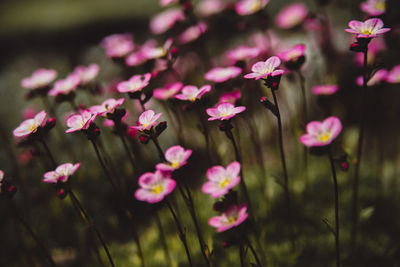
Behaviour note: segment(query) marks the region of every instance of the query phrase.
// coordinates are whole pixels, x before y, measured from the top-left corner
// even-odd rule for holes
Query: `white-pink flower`
[[[219,99],[219,103],[230,103],[235,104],[237,100],[239,100],[241,98],[241,94],[240,90],[237,89],[232,92],[226,92],[221,95]]]
[[[386,69],[380,69],[374,73],[372,77],[368,80],[367,85],[368,86],[372,86],[377,85],[387,80],[388,72]],[[359,76],[356,80],[357,85],[359,86],[363,86],[363,76]]]
[[[160,0],[160,5],[163,6],[169,5],[175,3],[179,2],[177,1],[179,0]]]
[[[202,192],[206,194],[210,194],[214,198],[218,198],[224,196],[231,189],[239,183],[241,178],[239,177],[241,167],[239,162],[236,161],[231,163],[225,168],[222,166],[214,166],[209,169],[207,173],[208,182],[204,184],[202,188]]]
[[[200,15],[206,17],[206,16],[210,16],[214,14],[216,14],[222,11],[227,7],[226,3],[221,1],[222,0],[204,0],[200,2],[197,7]]]
[[[312,88],[312,93],[315,95],[331,95],[335,93],[339,89],[338,85],[317,85]]]
[[[384,14],[386,10],[386,0],[368,0],[365,2],[361,3],[360,7],[362,11],[366,12],[368,15],[373,16],[378,16]]]
[[[397,65],[392,68],[392,70],[387,74],[386,79],[386,81],[390,83],[400,83],[400,65]]]
[[[47,93],[52,96],[56,96],[62,94],[62,95],[66,95],[76,90],[76,88],[80,85],[81,81],[81,79],[79,75],[75,73],[71,73],[73,74],[68,75],[65,79],[59,80],[55,82],[53,88]]]
[[[63,164],[58,166],[54,171],[45,172],[43,182],[48,183],[54,183],[63,182],[63,183],[67,182],[70,176],[80,167],[80,163],[75,164],[69,163],[65,163]]]
[[[87,130],[92,122],[94,121],[97,115],[98,114],[94,114],[87,110],[83,110],[80,114],[76,114],[72,115],[67,118],[66,123],[69,128],[69,129],[66,130],[66,133],[69,133],[81,130]]]
[[[285,72],[282,70],[274,70],[281,64],[281,60],[276,56],[271,56],[273,57],[268,58],[265,62],[261,61],[254,64],[251,69],[253,73],[246,74],[243,78],[249,79],[253,79],[258,80],[263,78],[267,78],[269,76],[274,76],[281,75]]]
[[[293,47],[287,50],[285,50],[279,53],[278,56],[280,59],[286,62],[292,61],[296,61],[299,58],[304,55],[306,46],[303,44],[298,44]]]
[[[235,4],[235,9],[238,14],[243,16],[246,15],[250,15],[255,13],[265,7],[269,2],[269,0],[241,0]]]
[[[229,66],[231,67],[217,67],[212,69],[205,74],[205,79],[211,81],[218,83],[221,83],[233,78],[237,77],[242,71],[242,69],[238,67],[234,66]]]
[[[236,115],[237,114],[242,112],[246,110],[246,107],[242,106],[236,107],[233,104],[229,103],[220,103],[215,107],[206,109],[207,114],[211,117],[207,119],[209,120],[207,121],[218,120],[226,120],[230,119]]]
[[[120,82],[117,86],[118,91],[121,93],[132,92],[136,92],[141,90],[148,85],[151,78],[151,73],[146,73],[143,75],[135,75],[133,76],[127,81]]]
[[[100,105],[95,105],[89,108],[89,111],[94,114],[97,114],[97,116],[103,116],[107,114],[108,113],[113,113],[115,109],[116,108],[124,103],[124,98],[121,98],[117,100],[112,98],[111,98],[106,100]]]
[[[45,87],[50,85],[49,84],[55,79],[57,75],[56,71],[52,69],[46,69],[42,68],[33,72],[33,74],[29,77],[24,78],[21,82],[22,87],[32,90]]]
[[[39,127],[43,126],[46,122],[46,111],[42,110],[31,119],[28,119],[24,121],[13,131],[13,135],[16,137],[20,137],[27,136],[37,131]]]
[[[155,46],[153,42],[148,42],[141,48],[141,52],[144,57],[149,60],[150,59],[154,59],[158,58],[165,57],[170,49],[173,43],[173,39],[172,38],[168,38],[164,44],[163,46]]]
[[[185,150],[182,146],[177,145],[171,147],[167,149],[164,155],[167,162],[168,163],[160,163],[156,165],[156,169],[162,171],[173,171],[178,169],[185,165],[187,160],[191,155],[193,150],[189,149]]]
[[[210,226],[217,228],[217,232],[222,232],[237,226],[247,219],[248,215],[247,214],[247,208],[246,204],[241,205],[243,206],[238,207],[237,205],[233,205],[224,212],[219,216],[217,216],[210,218],[209,222]]]
[[[280,11],[275,20],[275,24],[276,23],[278,27],[285,29],[289,29],[299,25],[303,22],[307,15],[307,9],[305,5],[301,3],[295,3],[286,7],[282,10]]]
[[[192,42],[197,39],[203,34],[207,31],[207,24],[203,22],[199,22],[199,23],[188,28],[182,33],[180,34],[178,38],[178,42],[181,44],[186,44]]]
[[[391,30],[390,28],[383,28],[384,24],[382,20],[378,18],[371,18],[373,19],[369,19],[364,22],[353,20],[348,23],[349,28],[351,29],[345,29],[346,32],[353,33],[357,34],[357,38],[371,38],[375,37],[379,34],[382,34],[387,32]]]
[[[138,125],[129,127],[130,128],[135,129],[140,131],[149,130],[156,124],[158,119],[162,116],[162,113],[154,114],[156,113],[152,110],[146,110],[139,116]]]
[[[251,59],[257,57],[260,53],[261,52],[259,48],[256,47],[240,46],[236,48],[227,52],[226,57],[231,60],[236,62],[237,61],[242,61]]]
[[[204,94],[211,91],[211,85],[207,85],[209,84],[202,86],[201,88],[191,85],[184,86],[181,92],[181,94],[177,94],[175,97],[178,99],[183,100],[188,100],[192,102],[196,101],[196,100],[201,98]]]
[[[146,62],[147,60],[146,56],[140,50],[136,52],[134,52],[130,54],[126,57],[125,62],[127,66],[137,66],[142,64]]]
[[[119,58],[124,57],[128,54],[133,51],[135,47],[132,34],[128,33],[124,33],[126,34],[114,34],[106,37],[102,40],[101,45],[106,51],[106,53],[109,57],[114,58]]]
[[[342,130],[342,125],[340,120],[336,117],[327,117],[323,122],[313,121],[307,124],[306,128],[307,134],[302,135],[300,138],[302,144],[308,147],[319,147],[328,145],[332,143],[335,138],[339,135]]]
[[[176,82],[174,83],[166,84],[164,88],[158,88],[153,91],[153,96],[158,99],[163,100],[167,100],[167,99],[175,97],[176,94],[180,92],[183,86],[184,85],[180,82]]]
[[[143,174],[139,177],[139,184],[140,188],[135,192],[135,197],[137,200],[144,201],[150,203],[156,203],[161,201],[169,194],[173,191],[176,186],[176,181],[170,178],[169,174],[157,170],[155,173],[148,172]]]
[[[183,12],[180,8],[170,8],[158,14],[151,19],[150,24],[150,28],[153,34],[161,34],[172,28],[175,24],[176,22],[181,21],[185,19],[185,16]]]
[[[82,85],[85,85],[89,83],[94,80],[97,76],[99,72],[99,66],[96,64],[91,64],[88,66],[78,66],[75,68],[73,73],[79,75],[81,82]]]

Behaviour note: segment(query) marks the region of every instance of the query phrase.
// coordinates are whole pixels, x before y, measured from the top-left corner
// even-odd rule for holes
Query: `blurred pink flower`
[[[0,171],[0,182],[2,182],[4,178],[4,173],[1,169]]]
[[[238,76],[242,71],[242,69],[238,67],[234,66],[229,66],[231,67],[217,67],[212,69],[205,74],[205,79],[211,81],[218,83],[224,82],[230,79]]]
[[[172,28],[175,24],[175,23],[179,21],[183,21],[185,18],[185,16],[183,12],[180,8],[170,8],[156,15],[151,19],[150,24],[150,28],[153,34],[161,34]]]
[[[181,44],[186,44],[191,42],[197,39],[203,34],[207,31],[207,24],[203,22],[199,22],[199,23],[188,28],[182,33],[180,34],[178,38],[178,42]]]
[[[36,114],[37,113],[35,108],[33,107],[27,107],[23,112],[23,118],[24,120],[29,119],[33,119]]]
[[[384,38],[375,38],[371,40],[371,41],[368,45],[367,57],[367,61],[368,65],[372,65],[375,61],[375,59],[378,53],[383,50],[386,49],[386,45],[383,39]],[[357,65],[361,67],[363,66],[364,62],[364,53],[355,53],[355,60]]]
[[[119,58],[124,57],[128,54],[134,50],[135,46],[132,34],[128,33],[124,33],[126,34],[114,34],[106,37],[102,40],[101,45],[106,51],[106,53],[109,57],[114,58]]]
[[[385,69],[378,69],[368,81],[367,84],[367,86],[372,86],[377,85],[384,81],[386,81],[388,75],[388,71]],[[359,76],[356,80],[357,85],[359,86],[363,86],[363,77],[361,76]]]
[[[138,51],[130,54],[126,57],[125,62],[127,66],[137,66],[142,64],[146,62],[147,60],[146,56],[144,55],[142,51]]]
[[[149,130],[156,124],[158,119],[162,116],[162,113],[154,114],[156,113],[152,110],[147,110],[143,112],[139,117],[138,125],[136,126],[131,126],[128,128],[136,129],[140,131]]]
[[[236,107],[233,104],[229,103],[221,103],[216,106],[216,107],[207,109],[206,112],[210,117],[209,119],[208,117],[208,121],[217,120],[226,120],[230,119],[236,115],[237,114],[242,112],[246,110],[246,107],[242,106]]]
[[[121,98],[117,100],[112,98],[111,98],[106,100],[100,105],[95,105],[89,108],[89,111],[93,114],[97,114],[97,116],[104,116],[108,113],[113,113],[115,109],[116,108],[124,103],[124,98]]]
[[[233,205],[224,212],[220,215],[222,216],[217,216],[210,218],[209,222],[210,226],[217,228],[217,232],[222,232],[237,226],[247,219],[248,215],[247,214],[247,208],[246,204],[244,204],[239,207],[237,205]]]
[[[92,122],[94,121],[97,115],[98,114],[94,114],[87,110],[83,110],[80,114],[74,114],[68,117],[66,121],[66,125],[70,128],[64,132],[69,133],[81,130],[87,130]]]
[[[191,148],[186,150],[181,146],[177,145],[171,147],[166,150],[165,154],[165,158],[167,162],[168,163],[160,163],[156,165],[156,169],[160,171],[167,172],[176,170],[183,166],[187,163],[186,160],[191,156],[192,152]]]
[[[177,0],[160,0],[160,5],[162,6],[166,6],[171,4],[176,3],[179,1]]]
[[[237,100],[239,100],[241,97],[241,91],[237,89],[232,92],[226,92],[221,95],[219,99],[219,103],[228,103],[235,104]]]
[[[241,167],[239,162],[236,161],[231,163],[225,168],[222,166],[214,166],[209,169],[207,173],[208,182],[204,184],[202,188],[202,192],[206,194],[210,194],[214,198],[218,198],[224,196],[231,189],[239,183],[241,178],[239,177]]]
[[[53,171],[45,172],[43,182],[48,183],[54,183],[63,182],[63,183],[67,182],[69,177],[80,167],[80,163],[75,164],[69,163],[65,163],[60,165]]]
[[[302,144],[308,147],[319,147],[328,145],[332,143],[335,138],[339,135],[342,130],[342,125],[340,120],[336,117],[327,117],[323,122],[313,121],[307,124],[306,129],[308,133],[303,135],[299,138]]]
[[[201,96],[211,91],[211,85],[205,85],[203,86],[199,89],[198,87],[191,85],[186,85],[188,86],[184,86],[181,92],[181,94],[177,94],[175,97],[178,99],[183,100],[188,100],[192,102],[196,101],[196,100],[201,98]]]
[[[143,75],[135,75],[133,76],[127,81],[120,82],[117,86],[117,88],[120,93],[131,92],[136,92],[141,90],[148,85],[151,78],[151,73],[146,73]]]
[[[295,61],[297,61],[300,57],[304,56],[306,46],[303,44],[298,44],[293,47],[287,50],[283,51],[278,54],[278,57],[282,60],[286,62]]]
[[[135,197],[137,200],[144,201],[150,203],[156,203],[161,201],[169,194],[173,191],[176,186],[176,181],[170,178],[169,174],[157,170],[155,173],[148,172],[143,174],[139,177],[139,184],[140,188],[135,192]]]
[[[55,79],[57,75],[56,71],[52,69],[46,69],[42,68],[33,72],[33,74],[29,77],[24,78],[21,82],[21,86],[27,89],[32,90],[45,87],[50,85],[49,84]]]
[[[361,3],[360,7],[362,11],[366,12],[369,16],[378,16],[384,14],[386,10],[386,0],[368,0],[365,2]]]
[[[80,85],[81,81],[81,79],[79,75],[75,73],[71,73],[73,74],[68,75],[65,79],[59,80],[54,83],[53,88],[47,93],[52,96],[56,96],[62,94],[62,95],[66,95],[76,90],[79,85]]]
[[[267,78],[269,76],[274,76],[281,75],[285,72],[282,70],[275,70],[281,63],[280,59],[276,56],[269,57],[265,62],[261,61],[256,63],[252,66],[252,73],[246,74],[243,78],[249,79],[253,79],[258,80],[263,78]]]
[[[243,61],[257,57],[260,53],[260,49],[256,47],[240,46],[236,48],[227,52],[226,57],[231,60],[235,62],[238,61]]]
[[[220,0],[204,0],[199,3],[198,4],[198,10],[200,15],[205,17],[213,15],[218,13],[222,11],[226,8],[226,4]]]
[[[317,85],[312,88],[312,93],[315,95],[331,95],[338,91],[339,87],[336,85]]]
[[[144,45],[142,46],[141,51],[142,55],[147,59],[154,59],[158,58],[165,57],[170,49],[173,43],[173,39],[172,38],[168,38],[162,47],[158,46],[157,46],[152,42],[148,42]]]
[[[164,88],[158,88],[153,91],[153,96],[158,99],[162,100],[166,100],[170,98],[174,98],[176,94],[180,92],[183,86],[184,85],[180,82],[174,82],[176,83],[171,83],[164,86]]]
[[[35,133],[38,129],[38,128],[43,126],[46,122],[46,118],[47,114],[44,110],[42,110],[33,117],[35,118],[24,120],[15,130],[14,128],[13,135],[16,137],[21,137],[28,136],[33,133]]]
[[[80,76],[82,86],[83,85],[85,85],[89,83],[94,80],[97,76],[99,72],[99,66],[96,64],[91,64],[88,66],[78,66],[75,68],[73,73],[74,73]]]
[[[400,83],[400,65],[397,65],[392,68],[392,70],[387,74],[386,79],[386,81],[390,83]]]
[[[270,0],[241,0],[235,4],[235,10],[237,13],[238,14],[243,16],[245,15],[249,15],[253,14],[262,9],[268,4]]]
[[[371,38],[375,37],[379,34],[382,34],[387,32],[391,30],[390,28],[383,28],[384,24],[382,20],[378,18],[371,18],[373,19],[369,19],[364,22],[353,20],[348,23],[349,28],[351,29],[346,29],[344,30],[348,32],[357,34],[357,38]]]
[[[281,28],[285,29],[289,29],[299,25],[304,21],[307,15],[307,9],[305,5],[301,3],[295,3],[286,7],[282,10],[280,12],[277,16],[275,20],[276,25]]]

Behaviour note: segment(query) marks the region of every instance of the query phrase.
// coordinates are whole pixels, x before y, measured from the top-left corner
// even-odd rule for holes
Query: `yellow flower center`
[[[163,190],[163,186],[161,185],[156,185],[158,186],[154,186],[152,189],[153,193],[157,195],[161,193]]]
[[[179,162],[171,162],[171,166],[174,168],[177,168],[179,166]]]
[[[325,133],[321,134],[318,138],[321,142],[326,142],[331,138],[331,134],[329,133]]]
[[[33,133],[37,131],[37,126],[34,124],[32,124],[30,128],[30,132]]]
[[[258,11],[261,7],[261,5],[260,1],[253,1],[250,6],[249,9],[253,12],[254,12]]]
[[[385,11],[386,7],[386,6],[385,2],[379,2],[381,3],[377,3],[375,6],[376,9],[380,11]]]
[[[220,184],[220,188],[225,188],[229,183],[230,182],[229,179],[225,178],[224,177]]]
[[[372,27],[367,27],[369,28],[363,28],[361,29],[361,33],[365,35],[371,35],[373,30]]]
[[[194,102],[196,99],[196,97],[191,97],[188,99],[192,102]]]
[[[232,223],[236,222],[236,218],[233,216],[229,216],[228,219],[228,223],[232,224]]]

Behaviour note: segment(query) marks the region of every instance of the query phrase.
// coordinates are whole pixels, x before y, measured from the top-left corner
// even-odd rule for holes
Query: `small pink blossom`
[[[80,167],[80,163],[75,164],[69,163],[65,163],[63,164],[58,166],[54,171],[45,172],[43,182],[48,183],[54,183],[63,182],[63,183],[67,182],[69,177]]]
[[[308,147],[319,147],[328,145],[332,143],[335,138],[339,135],[342,130],[342,125],[340,120],[336,117],[327,117],[323,122],[313,121],[307,124],[306,129],[308,133],[303,135],[299,138],[302,144]]]
[[[285,29],[289,29],[299,25],[304,21],[307,15],[307,9],[305,5],[301,3],[295,3],[286,7],[282,10],[280,11],[275,20],[275,24],[276,23],[278,27]]]
[[[66,123],[69,128],[69,129],[66,130],[66,133],[69,133],[81,130],[87,130],[92,122],[94,121],[97,115],[92,113],[91,112],[87,110],[83,110],[80,114],[76,114],[72,115],[67,118]]]
[[[133,51],[135,47],[132,34],[128,33],[124,33],[126,34],[114,34],[106,37],[102,40],[101,45],[106,51],[106,54],[111,58],[120,58],[124,57],[128,54]]]
[[[349,28],[351,29],[345,29],[346,32],[353,33],[357,34],[357,38],[373,38],[377,36],[378,34],[382,34],[387,32],[391,30],[390,28],[383,28],[384,24],[382,20],[377,18],[371,18],[373,19],[369,19],[364,22],[353,20],[348,23]]]
[[[386,45],[384,40],[382,39],[384,38],[375,38],[371,40],[372,41],[368,44],[367,57],[367,64],[370,65],[374,64],[375,62],[376,57],[379,52],[386,49]],[[363,67],[364,61],[364,53],[355,53],[355,61],[358,66]]]
[[[158,119],[162,116],[162,113],[154,114],[156,113],[152,110],[147,110],[143,112],[139,117],[138,125],[136,126],[131,126],[130,128],[139,130],[140,131],[149,130],[156,124]]]
[[[176,3],[179,1],[177,0],[160,0],[160,5],[162,6],[166,6],[171,4]]]
[[[338,91],[339,87],[336,85],[317,85],[312,88],[312,93],[315,95],[331,95]]]
[[[0,183],[3,181],[4,177],[4,173],[1,169],[0,171]]]
[[[130,54],[126,57],[125,62],[127,66],[138,66],[146,62],[147,61],[147,57],[144,55],[142,51],[138,51]]]
[[[180,168],[186,164],[187,159],[191,156],[192,152],[193,151],[189,149],[185,150],[182,146],[177,145],[171,147],[166,150],[165,155],[164,155],[167,162],[168,163],[160,163],[156,165],[156,169],[160,171],[167,172],[176,170]]]
[[[24,78],[21,82],[21,86],[30,90],[32,90],[45,87],[50,85],[49,84],[55,79],[57,75],[56,71],[52,69],[46,69],[42,68],[33,72],[33,74],[29,77]]]
[[[199,23],[188,28],[182,33],[180,34],[178,38],[178,42],[181,44],[186,44],[192,42],[197,39],[203,34],[207,31],[207,24],[203,22],[199,22]]]
[[[176,181],[170,178],[170,175],[166,173],[157,170],[155,173],[148,172],[143,174],[139,177],[139,184],[140,188],[135,192],[135,197],[137,200],[144,201],[150,203],[156,203],[161,201],[169,194],[173,191],[176,186]]]
[[[237,226],[247,219],[248,215],[247,214],[247,208],[246,204],[244,204],[239,207],[237,205],[233,205],[219,216],[217,216],[210,218],[209,222],[210,226],[217,228],[217,232],[222,232]]]
[[[372,86],[380,84],[382,82],[386,81],[388,75],[388,71],[385,69],[381,69],[377,71],[376,71],[370,79],[368,80],[367,85],[368,86]],[[359,76],[356,81],[357,85],[359,86],[363,86],[363,76]]]
[[[232,92],[226,92],[221,95],[219,99],[219,103],[228,103],[235,104],[237,100],[239,100],[241,97],[241,91],[237,89]]]
[[[48,93],[49,95],[54,96],[61,95],[65,95],[69,94],[77,89],[81,82],[81,79],[79,75],[75,73],[71,73],[73,74],[68,75],[65,79],[59,80],[55,82],[53,87]]]
[[[214,166],[209,169],[207,173],[208,182],[204,184],[202,188],[202,192],[206,194],[210,194],[214,198],[218,198],[223,196],[231,190],[235,186],[239,183],[241,178],[239,177],[241,167],[239,162],[236,161],[231,163],[225,168],[222,166]]]
[[[96,64],[91,64],[88,66],[78,66],[75,68],[73,73],[74,73],[80,76],[82,86],[83,85],[85,85],[89,83],[94,80],[97,76],[99,72],[99,66]]]
[[[162,100],[166,100],[170,98],[174,98],[176,94],[180,92],[183,86],[184,85],[180,82],[176,82],[174,83],[166,84],[164,88],[158,88],[153,91],[153,96],[158,99]]]
[[[258,80],[263,78],[267,78],[269,76],[274,76],[281,75],[283,74],[283,70],[275,70],[281,63],[280,59],[275,56],[268,58],[265,62],[261,61],[256,63],[252,66],[252,73],[246,74],[243,78],[249,79],[253,79]]]
[[[392,70],[387,74],[386,79],[386,81],[390,83],[400,83],[400,65],[397,65],[392,68]]]
[[[212,69],[205,74],[205,79],[211,81],[218,83],[224,82],[230,79],[237,77],[242,71],[242,69],[238,67],[234,66],[229,66],[231,67],[217,67]]]
[[[117,100],[112,98],[111,98],[106,100],[100,105],[95,105],[89,108],[89,111],[93,114],[97,114],[97,116],[103,116],[109,113],[113,113],[115,109],[116,108],[124,103],[124,98],[121,98]]]
[[[183,12],[180,8],[170,8],[158,14],[151,19],[150,24],[150,28],[153,34],[161,34],[172,28],[178,21],[182,21],[186,18]]]
[[[236,62],[237,61],[243,61],[257,57],[260,53],[261,52],[259,48],[256,47],[240,46],[235,49],[228,51],[227,55],[225,56],[229,59]]]
[[[143,75],[135,75],[133,76],[127,81],[120,82],[117,86],[118,91],[121,93],[132,92],[136,92],[141,90],[148,85],[151,78],[151,73],[147,73]]]
[[[262,9],[269,3],[269,0],[241,0],[235,4],[235,10],[237,13],[238,14],[242,16],[249,15],[253,14]]]
[[[15,130],[14,128],[13,135],[16,137],[22,137],[27,136],[34,133],[41,127],[46,123],[46,119],[47,113],[43,110],[42,110],[33,117],[35,118],[24,120]]]
[[[373,16],[379,16],[385,13],[386,9],[386,0],[368,0],[365,2],[361,3],[360,7],[362,11],[366,12],[368,15]]]
[[[305,47],[306,48],[304,44],[298,44],[293,47],[287,50],[283,51],[278,54],[278,57],[282,60],[286,62],[295,61],[297,61],[300,57],[304,56],[305,51]]]
[[[214,108],[208,108],[206,111],[209,116],[208,121],[217,120],[226,120],[230,119],[236,115],[237,114],[242,112],[246,110],[246,107],[242,106],[236,107],[233,104],[229,103],[220,103]]]
[[[211,91],[211,85],[205,85],[203,86],[199,89],[198,87],[191,85],[186,85],[188,86],[184,86],[181,92],[181,94],[177,94],[175,97],[178,99],[183,100],[188,100],[192,102],[197,101],[195,100],[199,99],[205,94]]]
[[[141,49],[141,52],[146,59],[154,59],[158,58],[165,57],[170,49],[173,43],[173,39],[172,38],[168,38],[162,47],[158,47],[153,44],[153,42],[149,42],[144,45]]]
[[[27,119],[31,119],[35,117],[36,113],[37,113],[35,108],[33,107],[27,107],[23,112],[23,119],[25,120]]]
[[[198,10],[200,15],[204,17],[210,16],[218,13],[222,11],[226,8],[226,4],[220,0],[202,0],[198,5]]]

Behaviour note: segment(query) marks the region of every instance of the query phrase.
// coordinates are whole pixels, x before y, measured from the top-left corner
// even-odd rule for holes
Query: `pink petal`
[[[353,20],[349,22],[348,25],[349,27],[355,31],[355,33],[361,32],[360,31],[360,30],[363,24],[363,22],[355,20]]]
[[[225,169],[221,166],[214,166],[207,170],[207,176],[210,181],[218,181],[222,178],[224,178],[225,174]]]
[[[230,177],[237,177],[239,175],[241,167],[240,163],[236,161],[235,161],[231,163],[227,166],[226,170]]]

